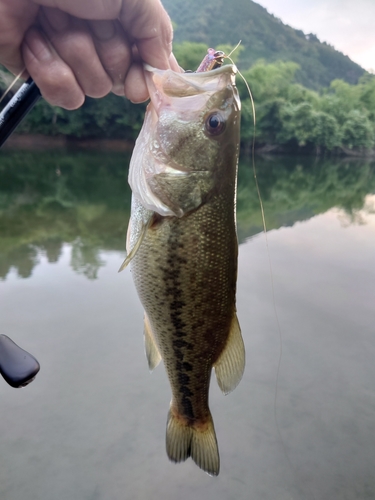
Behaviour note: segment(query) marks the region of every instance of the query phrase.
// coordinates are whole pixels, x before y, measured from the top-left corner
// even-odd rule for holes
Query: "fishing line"
[[[256,115],[254,99],[249,85],[242,73],[237,69],[238,73],[244,82],[250,97],[253,115],[253,135],[251,152],[252,150],[252,168],[261,211],[262,220],[265,239],[269,266],[273,307],[275,317],[279,336],[279,356],[276,374],[274,401],[274,417],[276,430],[285,456],[294,477],[298,489],[300,489],[299,483],[300,483],[298,475],[289,457],[281,432],[277,415],[277,402],[279,386],[279,380],[281,365],[283,350],[282,346],[283,342],[282,336],[282,332],[276,305],[275,292],[272,263],[269,246],[265,214],[259,186],[257,176],[255,161],[256,117]],[[233,60],[229,56],[237,49],[241,42],[241,40],[228,56],[224,56],[227,58],[234,64]],[[315,500],[314,492],[310,489],[313,499]]]
[[[234,64],[232,59],[230,57],[240,45],[242,41],[241,39],[237,44],[231,51],[229,54],[224,56],[225,57],[229,59],[232,63],[233,64]],[[246,80],[245,83],[247,84]]]
[[[254,99],[249,85],[242,73],[237,69],[239,76],[241,77],[245,84],[249,94],[251,102],[253,114],[253,126],[254,124],[252,143],[252,162],[253,174],[260,205],[263,227],[267,251],[268,260],[270,271],[270,275],[272,295],[273,307],[279,335],[279,343],[280,347],[278,364],[277,368],[274,404],[274,413],[276,426],[280,439],[282,440],[277,418],[277,411],[276,413],[278,390],[278,384],[282,355],[282,334],[278,315],[276,305],[274,285],[272,262],[269,248],[266,222],[263,204],[259,187],[255,162],[255,149],[256,127],[256,115]],[[228,58],[234,65],[234,61],[229,57],[241,42],[241,40],[237,45],[226,58]]]
[[[298,475],[289,457],[281,432],[278,420],[277,411],[277,403],[279,387],[279,380],[283,350],[282,346],[283,342],[281,328],[278,314],[276,304],[272,262],[269,246],[265,214],[262,199],[258,182],[255,160],[256,119],[256,113],[254,99],[249,85],[242,73],[237,69],[238,73],[244,82],[250,97],[253,115],[253,131],[252,146],[251,150],[253,174],[259,201],[266,245],[270,276],[272,298],[273,308],[277,326],[277,330],[279,335],[279,356],[276,374],[274,401],[274,417],[276,430],[285,456],[296,482],[297,487],[300,488]],[[241,42],[241,40],[229,54],[223,57],[228,58],[234,65],[234,63],[230,56],[238,47]],[[315,500],[315,496],[312,490],[312,495]]]
[[[20,73],[16,76],[12,82],[5,91],[3,95],[2,95],[0,99],[0,104],[6,96],[16,83],[21,77],[24,72],[26,68],[24,67]]]
[[[280,345],[278,363],[276,375],[274,405],[274,415],[276,427],[281,441],[283,442],[277,418],[277,407],[278,385],[283,350],[282,352],[282,334],[278,315],[276,305],[272,263],[269,246],[268,239],[266,222],[264,209],[258,181],[255,160],[255,150],[256,128],[256,114],[253,96],[250,88],[246,80],[240,71],[238,71],[246,86],[251,100],[253,115],[253,126],[254,124],[252,143],[252,163],[253,173],[260,206],[267,253],[270,272],[270,276],[272,297],[273,307],[279,335],[279,347]]]

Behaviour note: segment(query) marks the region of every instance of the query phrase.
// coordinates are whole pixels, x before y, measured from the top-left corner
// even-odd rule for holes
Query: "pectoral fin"
[[[149,320],[145,312],[144,319],[144,334],[145,350],[149,368],[150,372],[159,364],[162,359],[158,348],[156,344]]]
[[[143,240],[152,221],[153,212],[144,208],[139,201],[133,198],[132,201],[132,211],[127,234],[127,244],[126,246],[127,254],[125,259],[119,270],[120,273],[130,262],[138,250]]]
[[[227,344],[224,350],[217,361],[214,366],[218,384],[223,393],[227,394],[233,390],[237,386],[241,379],[245,368],[245,350],[237,315],[234,314],[228,339]]]

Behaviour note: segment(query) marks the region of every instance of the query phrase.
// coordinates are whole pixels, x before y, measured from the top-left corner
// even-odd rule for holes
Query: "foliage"
[[[375,146],[375,77],[370,75],[363,77],[357,85],[351,85],[341,80],[334,80],[329,87],[318,92],[306,88],[294,81],[298,68],[294,63],[279,62],[267,64],[263,61],[259,61],[243,74],[251,86],[255,102],[257,122],[256,138],[258,146],[266,144],[274,144],[293,149],[302,147],[309,151],[321,152],[328,151],[340,151],[344,148],[361,151],[370,150]],[[250,133],[252,118],[250,99],[244,84],[239,79],[238,84],[243,106],[242,137],[243,144],[251,138],[252,134]]]
[[[91,137],[112,138],[122,138],[135,139],[140,130],[144,114],[144,106],[134,104],[125,98],[120,97],[113,94],[110,94],[103,99],[86,98],[85,102],[82,107],[74,111],[68,111],[61,108],[51,106],[42,99],[18,129],[19,133],[38,133],[48,135],[62,134],[68,136],[83,138]]]
[[[121,153],[77,152],[1,152],[0,158],[0,279],[6,279],[11,269],[15,269],[19,277],[28,278],[43,255],[50,262],[56,262],[62,257],[64,244],[68,243],[72,246],[71,267],[78,273],[94,280],[102,264],[101,249],[124,251],[126,230],[130,209],[130,190],[127,179],[129,157]],[[268,229],[276,228],[310,218],[335,206],[344,209],[350,217],[363,207],[366,195],[375,191],[375,162],[359,160],[317,159],[313,157],[266,157],[256,158],[257,177],[267,218]],[[262,217],[250,159],[243,155],[239,167],[237,202],[238,231],[240,242],[262,230]]]
[[[65,153],[58,152],[36,153],[22,152],[0,154],[0,231],[2,236],[0,242],[0,280],[5,278],[12,267],[16,269],[19,276],[25,278],[29,277],[40,258],[41,254],[46,256],[49,262],[57,262],[61,255],[64,242],[72,244],[72,257],[71,266],[77,272],[91,279],[95,278],[101,263],[99,249],[124,250],[126,229],[130,210],[130,190],[127,180],[129,157],[121,153],[89,153],[83,152]]]
[[[276,155],[256,157],[257,178],[264,210],[267,215],[267,226],[268,230],[282,226],[291,226],[297,221],[306,220],[333,207],[341,208],[346,212],[349,220],[356,220],[356,213],[364,207],[366,194],[375,192],[375,163],[367,160],[339,159],[326,158],[321,159],[311,156],[299,156]],[[262,216],[257,193],[254,183],[253,172],[250,159],[241,158],[239,168],[239,178],[237,196],[237,216],[238,232],[240,241],[263,230]]]
[[[374,131],[374,127],[371,123],[366,114],[358,110],[351,110],[348,114],[347,118],[343,125],[342,130],[343,136],[342,143],[350,149],[357,148],[361,148],[371,149],[375,144]]]
[[[198,67],[203,58],[207,52],[207,46],[203,43],[193,43],[186,41],[182,42],[182,43],[174,45],[173,51],[179,64],[184,70],[188,70],[195,71]]]
[[[318,91],[307,88],[296,81],[300,68],[295,62],[276,61],[271,63],[259,59],[255,64],[242,72],[251,89],[255,104],[257,124],[255,134],[257,147],[275,145],[287,151],[302,149],[309,153],[333,152],[338,153],[355,151],[362,154],[375,148],[375,76],[367,74],[361,77],[358,84],[354,85],[338,79],[333,80],[329,86]],[[123,138],[127,140],[135,140],[142,125],[145,106],[133,104],[126,99],[111,94],[102,99],[94,99],[88,98],[81,108],[73,112],[54,107],[41,100],[18,129],[19,133],[38,133],[48,135],[61,135],[80,138]],[[254,122],[253,108],[246,85],[240,77],[236,79],[242,103],[242,116],[241,139],[243,148],[249,149],[254,132]],[[186,41],[175,46],[175,53],[182,67],[195,70],[207,52],[207,44]],[[219,46],[215,47],[227,53],[233,49],[233,45]],[[241,58],[241,46],[232,54],[234,59]]]
[[[243,49],[240,55],[238,63],[241,68],[248,68],[258,60],[263,59],[269,62],[282,61],[292,61],[300,65],[296,77],[298,82],[310,88],[317,89],[323,86],[328,86],[332,80],[338,78],[352,84],[357,83],[364,70],[358,65],[326,43],[321,43],[315,35],[307,34],[283,24],[279,19],[268,13],[266,9],[251,0],[188,0],[162,0],[175,25],[174,41],[176,45],[186,41],[199,43],[207,47],[213,47],[217,49],[223,44],[236,45],[240,39]]]

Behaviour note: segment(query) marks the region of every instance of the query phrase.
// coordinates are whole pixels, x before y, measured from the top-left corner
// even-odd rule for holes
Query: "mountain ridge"
[[[241,38],[244,49],[239,56],[238,66],[243,69],[247,69],[259,59],[263,59],[268,62],[279,60],[296,62],[300,65],[300,69],[296,74],[296,81],[310,88],[316,89],[329,86],[330,82],[335,79],[341,79],[351,84],[355,84],[366,71],[348,57],[325,42],[320,42],[315,34],[306,34],[301,30],[292,28],[270,13],[265,8],[251,0],[232,0],[229,4],[228,0],[188,0],[162,0],[175,26],[174,41],[178,43],[185,41],[204,43],[209,47],[227,44],[236,45]]]

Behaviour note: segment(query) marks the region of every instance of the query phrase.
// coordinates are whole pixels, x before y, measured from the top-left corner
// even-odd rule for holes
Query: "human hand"
[[[48,102],[69,109],[76,109],[82,105],[86,95],[92,97],[102,97],[111,91],[119,95],[125,95],[134,102],[141,102],[149,98],[143,75],[142,61],[161,69],[171,68],[180,71],[172,53],[172,28],[170,20],[159,0],[0,0],[0,62],[16,75],[24,70],[23,77],[31,76]]]

